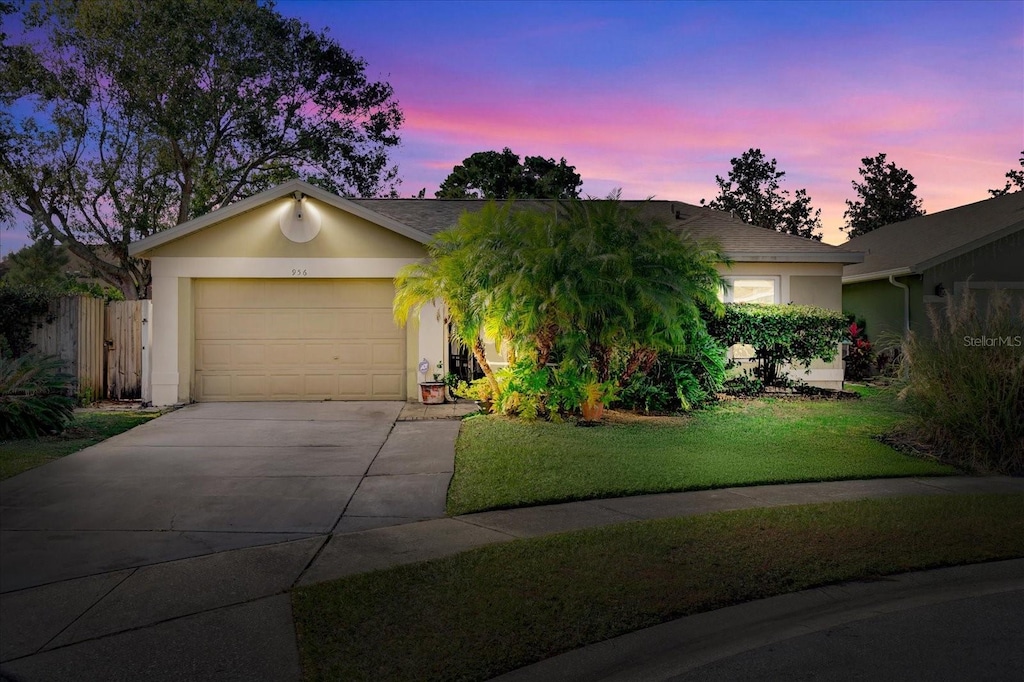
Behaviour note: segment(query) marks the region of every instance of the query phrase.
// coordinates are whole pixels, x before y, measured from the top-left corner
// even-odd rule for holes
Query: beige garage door
[[[405,398],[405,334],[392,320],[393,281],[389,280],[341,280],[209,279],[194,282],[196,400],[207,401],[312,400],[327,399],[372,400],[401,400]]]

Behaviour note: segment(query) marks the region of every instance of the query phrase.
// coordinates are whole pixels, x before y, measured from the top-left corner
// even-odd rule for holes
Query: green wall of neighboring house
[[[920,275],[911,275],[895,278],[910,287],[910,328],[917,334],[931,334],[931,325],[925,308],[942,304],[943,299],[936,296],[937,285],[942,284],[947,296],[953,294],[959,286],[969,281],[973,288],[997,281],[1011,299],[1024,306],[1024,272],[1021,265],[1024,261],[1024,229],[927,269]],[[885,279],[846,284],[842,286],[843,310],[865,320],[869,339],[884,346],[887,338],[891,340],[902,335],[903,313],[903,291]],[[982,308],[989,295],[989,289],[979,288],[974,293],[975,303]]]
[[[891,284],[887,279],[843,285],[843,310],[865,320],[867,337],[880,348],[896,343],[903,333],[904,306],[904,293],[902,289]],[[894,278],[899,282],[908,286],[910,290],[910,328],[916,332],[928,328],[923,299],[922,284],[919,276],[914,275]]]

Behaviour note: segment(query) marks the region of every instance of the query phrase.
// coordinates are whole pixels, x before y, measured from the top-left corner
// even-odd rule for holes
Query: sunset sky
[[[368,76],[390,82],[406,118],[401,147],[392,155],[402,179],[401,196],[412,196],[424,187],[430,197],[455,164],[474,152],[509,147],[518,154],[565,158],[583,176],[583,193],[599,197],[621,187],[625,198],[657,197],[694,203],[716,196],[715,174],[727,175],[730,158],[758,146],[786,172],[783,188],[806,188],[823,217],[826,242],[842,243],[843,212],[862,157],[883,153],[914,175],[926,211],[933,212],[987,198],[989,188],[1000,187],[1024,147],[1024,2],[648,2],[322,2],[278,1],[277,10],[322,29],[367,63]],[[25,242],[18,233],[3,234],[3,253]]]
[[[861,158],[881,152],[914,175],[926,211],[933,212],[987,198],[1024,150],[1024,2],[729,2],[482,2],[280,2],[278,10],[324,28],[343,45],[367,61],[369,74],[390,81],[406,116],[402,147],[395,156],[403,181],[400,194],[409,197],[425,187],[430,197],[454,165],[473,152],[508,147],[519,154],[564,158],[582,175],[584,193],[600,197],[621,186],[625,198],[655,197],[696,203],[716,195],[715,175],[727,175],[730,159],[758,146],[786,172],[784,188],[807,188],[826,225],[825,241],[846,241],[839,229]]]

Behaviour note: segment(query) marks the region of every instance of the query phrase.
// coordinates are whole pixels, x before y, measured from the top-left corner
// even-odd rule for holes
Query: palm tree
[[[442,301],[447,311],[447,320],[457,341],[470,348],[496,396],[500,393],[498,382],[487,359],[482,338],[485,328],[506,331],[499,319],[488,319],[494,278],[501,275],[501,254],[507,249],[507,241],[514,232],[512,203],[500,204],[489,202],[479,213],[463,213],[456,225],[437,234],[427,246],[428,258],[423,261],[403,267],[395,277],[396,291],[393,309],[395,321],[404,327],[410,315],[420,313],[424,305],[436,300]]]

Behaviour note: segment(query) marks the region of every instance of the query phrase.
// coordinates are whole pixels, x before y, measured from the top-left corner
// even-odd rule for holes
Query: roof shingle
[[[994,198],[884,226],[847,241],[842,247],[865,253],[864,262],[844,266],[844,277],[870,278],[872,274],[879,274],[901,269],[917,272],[995,240],[1024,229],[1024,190]]]

